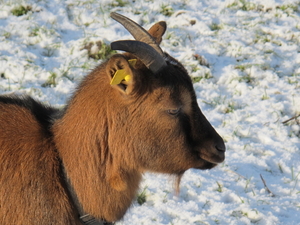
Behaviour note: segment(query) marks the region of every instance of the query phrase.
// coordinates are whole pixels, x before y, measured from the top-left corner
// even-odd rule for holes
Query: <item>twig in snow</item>
[[[236,172],[232,170],[228,169],[227,171],[233,173],[242,178],[246,180],[247,180],[247,178]]]
[[[270,195],[271,193],[271,197],[275,197],[275,193],[274,195],[267,186],[265,181],[261,174],[260,175],[261,179],[265,187],[265,189]]]
[[[290,121],[295,119],[296,120],[299,116],[300,118],[300,114],[298,115],[297,115],[289,119],[282,122],[284,124],[285,124]]]

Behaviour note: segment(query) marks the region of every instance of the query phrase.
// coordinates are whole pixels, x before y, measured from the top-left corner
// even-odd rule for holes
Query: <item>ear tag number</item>
[[[124,69],[120,69],[122,70],[117,70],[114,75],[110,83],[110,85],[115,85],[119,84],[123,82],[125,83],[129,81],[131,78],[131,77],[128,72]],[[137,59],[130,59],[132,60],[128,60],[128,61],[131,66],[135,66]]]

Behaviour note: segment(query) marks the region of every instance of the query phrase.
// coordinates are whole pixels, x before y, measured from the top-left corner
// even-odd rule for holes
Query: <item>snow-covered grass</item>
[[[116,10],[147,28],[157,21],[166,20],[168,27],[161,47],[184,64],[193,78],[199,105],[209,120],[226,142],[227,150],[225,162],[210,171],[188,170],[182,178],[181,190],[178,196],[174,193],[172,178],[165,175],[145,174],[138,198],[119,225],[146,224],[278,224],[290,225],[300,224],[300,117],[286,121],[300,114],[300,2],[295,0],[200,0],[141,0],[65,0],[0,0],[0,94],[13,92],[27,93],[42,101],[61,108],[81,79],[106,57],[111,53],[107,47],[111,41],[132,38],[121,25],[109,18],[109,13]]]

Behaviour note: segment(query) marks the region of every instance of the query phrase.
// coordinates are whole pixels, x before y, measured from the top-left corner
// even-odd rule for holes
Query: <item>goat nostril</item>
[[[224,142],[222,138],[219,136],[219,137],[216,141],[215,143],[215,147],[217,150],[218,151],[221,153],[222,152],[223,154],[226,150],[226,147]]]
[[[224,142],[218,144],[214,147],[220,152],[225,152],[226,150],[226,148]]]

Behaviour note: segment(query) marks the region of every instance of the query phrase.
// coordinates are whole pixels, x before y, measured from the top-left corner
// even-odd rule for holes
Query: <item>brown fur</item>
[[[40,125],[28,110],[18,106],[12,105],[0,105],[0,147],[0,157],[1,161],[0,168],[0,224],[4,225],[9,224],[19,225],[32,224],[78,224],[74,219],[75,214],[61,181],[60,171],[60,167],[57,160],[58,156],[53,142]],[[44,213],[45,209],[47,209],[47,213]]]
[[[127,61],[134,56],[127,54],[116,54],[89,74],[78,88],[65,110],[62,117],[56,120],[49,131],[30,110],[17,104],[5,104],[0,102],[0,225],[49,224],[79,224],[78,213],[65,181],[69,180],[83,211],[105,221],[116,221],[121,219],[131,204],[139,187],[142,175],[146,171],[151,171],[178,175],[178,187],[182,174],[190,168],[209,169],[224,160],[224,154],[217,150],[216,146],[224,147],[224,143],[203,115],[198,107],[190,78],[181,64],[177,62],[177,65],[170,64],[155,76],[139,62],[133,67]],[[126,69],[133,79],[129,82],[112,87],[109,83],[115,71],[121,69]],[[156,24],[148,32],[160,43],[164,31],[161,24]]]

